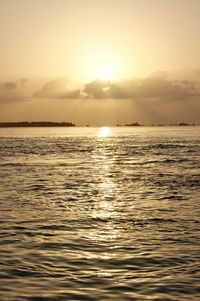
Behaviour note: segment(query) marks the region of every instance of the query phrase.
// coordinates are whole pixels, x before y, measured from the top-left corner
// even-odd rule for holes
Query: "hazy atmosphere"
[[[200,42],[199,38],[200,18],[200,2],[196,0],[150,0],[125,0],[121,1],[73,0],[0,0],[0,31],[1,35],[0,62],[1,68],[0,81],[0,121],[39,120],[71,120],[77,124],[112,125],[134,121],[145,123],[153,123],[200,122]]]
[[[200,300],[200,231],[200,79],[200,0],[0,0],[0,217],[0,301],[151,301],[193,301]]]

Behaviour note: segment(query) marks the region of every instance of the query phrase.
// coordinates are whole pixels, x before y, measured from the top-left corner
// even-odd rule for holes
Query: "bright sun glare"
[[[110,135],[111,133],[111,129],[108,127],[103,127],[99,129],[98,136],[101,137],[106,137]]]
[[[115,80],[120,77],[121,77],[122,67],[120,64],[121,60],[120,61],[120,56],[116,53],[115,49],[106,49],[98,48],[96,49],[95,47],[86,55],[84,60],[85,64],[84,70],[87,70],[85,76],[86,79],[87,77],[87,81],[98,80],[96,79],[108,81],[111,80]]]
[[[97,75],[100,80],[111,80],[111,76],[112,78],[111,73],[112,72],[110,72],[107,70],[102,70],[100,71],[99,71]]]

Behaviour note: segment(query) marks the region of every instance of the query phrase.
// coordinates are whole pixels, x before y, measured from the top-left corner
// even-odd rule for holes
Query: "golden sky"
[[[146,122],[172,122],[185,120],[199,123],[200,39],[200,0],[40,0],[0,0],[0,36],[1,40],[0,55],[0,120],[43,119],[53,120],[68,119],[80,124],[89,122],[94,123],[98,119],[98,124],[123,122],[135,120]],[[96,79],[102,80],[110,82],[101,82]]]

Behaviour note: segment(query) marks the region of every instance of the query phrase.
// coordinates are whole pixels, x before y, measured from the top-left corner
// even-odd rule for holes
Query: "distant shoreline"
[[[77,126],[71,122],[48,122],[44,121],[40,122],[30,122],[24,121],[26,122],[0,122],[0,126],[1,128],[18,127],[72,127]]]
[[[102,126],[90,125],[75,125],[74,123],[70,122],[57,122],[43,121],[39,122],[35,121],[33,122],[24,121],[20,122],[0,122],[0,128],[24,128],[43,127],[91,127],[103,127],[103,124]],[[192,124],[181,122],[182,123],[170,124],[144,124],[140,124],[136,122],[135,123],[120,125],[122,124],[112,125],[110,126],[106,125],[104,126],[113,127],[185,127],[200,126],[200,124],[196,124],[192,123]]]

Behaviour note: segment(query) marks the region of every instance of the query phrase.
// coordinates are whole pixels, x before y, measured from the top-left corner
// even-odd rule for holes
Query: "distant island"
[[[151,124],[151,126],[195,126],[195,123],[189,124],[191,123],[179,122],[181,123],[171,124]],[[126,124],[125,125],[125,126],[130,127],[145,126],[145,125],[141,124],[137,122],[132,122],[134,123]],[[118,124],[117,124],[117,126],[122,126]],[[149,125],[146,125],[146,127],[147,126]]]
[[[133,123],[124,125],[127,126],[143,126],[137,122],[135,122]]]
[[[25,121],[21,122],[0,122],[0,127],[72,127],[76,125],[71,122],[59,122],[41,121],[36,121],[32,122]]]

